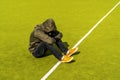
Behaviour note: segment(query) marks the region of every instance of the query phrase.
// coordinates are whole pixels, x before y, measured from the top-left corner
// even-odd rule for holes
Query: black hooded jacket
[[[34,29],[30,36],[30,40],[29,49],[31,53],[33,53],[35,49],[38,45],[40,42],[44,42],[50,44],[54,44],[52,43],[56,42],[57,39],[61,39],[62,37],[62,33],[57,30],[55,23],[53,19],[47,19],[46,21],[41,24],[37,25]]]

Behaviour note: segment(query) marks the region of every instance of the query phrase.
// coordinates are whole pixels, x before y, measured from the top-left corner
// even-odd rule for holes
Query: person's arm
[[[60,32],[53,38],[57,39],[61,39],[63,36],[64,35]]]
[[[62,33],[57,30],[55,30],[50,32],[49,31],[48,35],[57,40],[62,38],[63,34],[62,36]]]
[[[34,34],[35,37],[43,41],[44,42],[49,43],[47,44],[52,44],[56,41],[54,40],[56,39],[52,38],[46,34],[42,31],[38,29],[35,29]]]

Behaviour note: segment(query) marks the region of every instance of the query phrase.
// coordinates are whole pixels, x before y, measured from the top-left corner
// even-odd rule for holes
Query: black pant
[[[41,42],[35,50],[33,54],[33,56],[35,56],[37,58],[43,57],[44,56],[46,51],[48,50],[51,51],[58,60],[61,60],[62,56],[63,56],[61,52],[58,50],[57,49],[53,44],[48,44],[44,42]],[[67,53],[68,49],[63,43],[61,40],[57,40],[56,43],[56,44],[61,51],[65,54]]]

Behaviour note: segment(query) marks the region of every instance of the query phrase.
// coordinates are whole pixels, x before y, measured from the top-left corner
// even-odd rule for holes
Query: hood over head
[[[44,31],[47,32],[53,31],[56,30],[56,26],[54,20],[50,18],[51,19],[48,19],[44,22],[42,24],[44,28]]]

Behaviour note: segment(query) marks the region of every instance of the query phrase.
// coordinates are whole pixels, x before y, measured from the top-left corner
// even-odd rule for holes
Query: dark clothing
[[[52,19],[49,19],[47,20],[41,24],[36,26],[30,36],[30,40],[29,49],[32,54],[36,57],[41,57],[45,54],[46,50],[50,50],[54,55],[54,56],[60,60],[62,56],[61,52],[60,52],[53,46],[54,42],[60,49],[64,54],[68,51],[68,48],[64,46],[64,45],[61,40],[62,36],[62,33],[57,30],[55,23]]]
[[[55,37],[57,39],[61,39],[62,37],[62,33],[58,31],[57,32],[56,26],[53,20],[51,19],[46,20],[43,24],[41,24],[36,26],[30,36],[30,40],[29,49],[32,54],[35,49],[39,44],[39,43],[44,42],[49,43],[47,44],[52,44],[56,42]],[[55,34],[57,35],[52,35]]]
[[[61,52],[60,52],[55,48],[53,44],[49,44],[42,42],[37,46],[37,47],[33,53],[33,57],[34,56],[37,58],[43,57],[44,56],[46,51],[48,50],[52,52],[57,59],[61,60],[62,56]],[[68,50],[64,45],[61,40],[57,40],[59,41],[56,41],[56,44],[64,54],[66,54]]]

